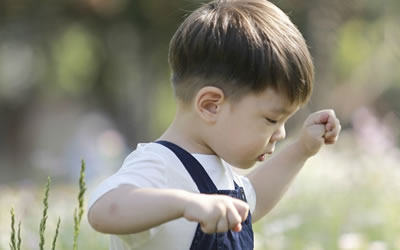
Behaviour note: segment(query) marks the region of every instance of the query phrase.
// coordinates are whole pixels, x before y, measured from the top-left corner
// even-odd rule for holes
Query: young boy
[[[314,76],[312,60],[302,35],[283,12],[266,0],[217,0],[204,5],[189,15],[177,30],[170,43],[169,59],[177,105],[176,118],[157,142],[138,145],[137,149],[127,157],[119,171],[104,181],[93,194],[89,207],[88,219],[92,227],[99,232],[111,234],[111,249],[173,250],[196,249],[254,249],[252,224],[264,216],[276,204],[308,158],[317,153],[323,144],[334,144],[341,129],[333,110],[324,110],[311,114],[306,120],[300,135],[295,141],[269,160],[265,160],[268,155],[273,153],[276,143],[285,138],[285,122],[308,100],[311,93]],[[242,169],[249,169],[258,161],[260,165],[246,176],[241,176],[232,171],[232,166]]]

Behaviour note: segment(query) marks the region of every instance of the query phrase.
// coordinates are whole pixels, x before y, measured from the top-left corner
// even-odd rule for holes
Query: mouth
[[[266,158],[266,153],[263,154],[257,157],[259,158],[257,160],[261,162],[265,160]]]
[[[273,153],[271,152],[267,152],[263,154],[259,156],[258,156],[257,160],[261,162],[265,160],[267,156],[266,157],[267,154],[270,155]]]

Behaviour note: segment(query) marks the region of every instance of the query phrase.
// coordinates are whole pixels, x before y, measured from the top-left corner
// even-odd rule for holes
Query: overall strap
[[[180,160],[188,172],[199,189],[200,193],[214,193],[218,190],[217,188],[207,173],[197,159],[195,158],[188,152],[182,148],[175,144],[167,141],[157,141],[154,143],[158,143],[170,149]]]

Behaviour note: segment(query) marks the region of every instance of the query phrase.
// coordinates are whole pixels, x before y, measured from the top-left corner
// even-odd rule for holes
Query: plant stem
[[[81,164],[81,169],[80,173],[79,186],[80,190],[78,196],[78,208],[74,210],[74,233],[73,250],[77,250],[78,241],[78,237],[80,229],[80,225],[84,211],[84,195],[86,190],[85,175],[85,163],[82,159]]]
[[[15,227],[15,213],[13,208],[12,207],[10,212],[11,214],[11,230],[10,245],[10,249],[12,250],[16,250],[17,248],[16,249],[16,244]]]
[[[17,250],[20,250],[21,248],[22,239],[21,238],[21,220],[18,225],[18,229],[17,238],[18,239],[17,244]]]
[[[48,179],[45,191],[45,196],[43,200],[44,210],[43,209],[43,214],[40,225],[40,236],[39,249],[42,250],[44,249],[45,240],[44,235],[46,227],[46,223],[48,215],[47,216],[48,206],[48,201],[50,186],[51,180],[49,176]]]
[[[59,231],[61,221],[59,216],[58,220],[55,233],[52,244],[52,250],[55,250],[56,243]]]

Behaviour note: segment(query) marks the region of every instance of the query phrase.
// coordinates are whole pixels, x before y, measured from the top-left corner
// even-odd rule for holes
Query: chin
[[[249,169],[253,167],[256,163],[256,161],[252,161],[250,162],[242,163],[235,165],[238,167],[236,168],[245,169]]]
[[[245,170],[250,168],[254,166],[256,163],[256,161],[249,161],[245,162],[241,161],[228,161],[224,159],[226,163],[227,162],[230,165],[236,168]]]

